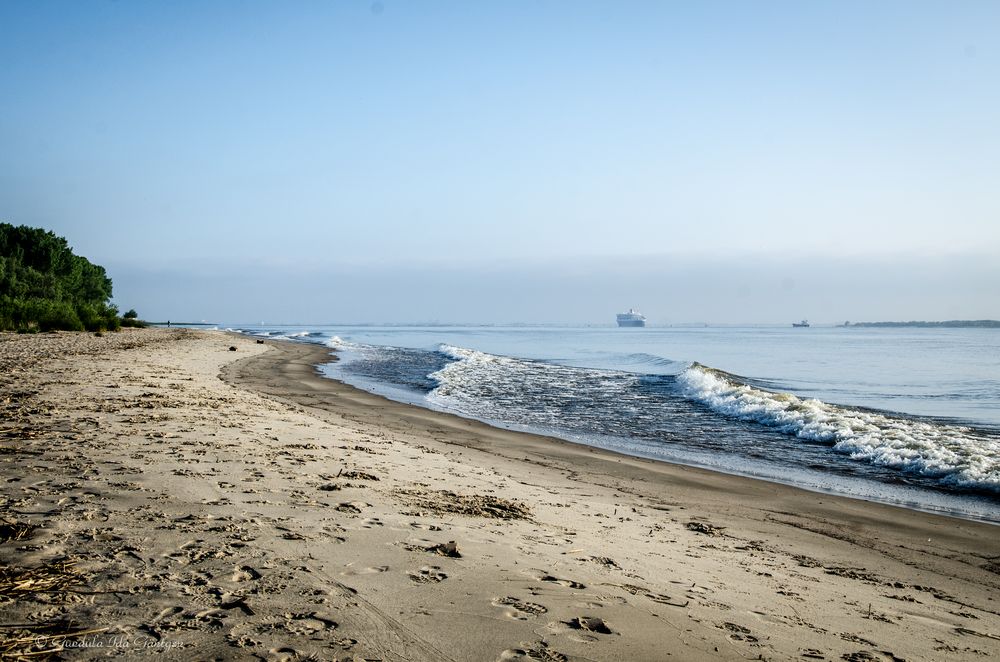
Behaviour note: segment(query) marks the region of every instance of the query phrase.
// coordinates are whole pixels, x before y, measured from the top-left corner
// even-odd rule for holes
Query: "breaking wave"
[[[227,328],[227,331],[235,331],[256,338],[267,338],[275,340],[292,340],[318,342],[325,334],[315,331],[304,331],[269,330],[253,329]]]
[[[365,332],[351,329],[311,333],[295,327],[267,329],[253,327],[239,330],[252,336],[321,343],[337,352],[339,360],[321,367],[324,374],[390,398],[477,419],[493,425],[555,436],[631,455],[688,464],[937,511],[958,513],[1000,523],[1000,432],[990,423],[976,423],[976,414],[961,420],[923,417],[893,412],[911,407],[916,398],[956,398],[962,403],[995,403],[997,379],[863,384],[862,396],[877,391],[878,399],[859,398],[857,385],[798,370],[783,376],[743,377],[697,363],[673,360],[636,348],[599,342],[563,348],[545,339],[541,347],[522,342],[522,332],[499,334],[499,346],[539,356],[525,359],[458,346],[480,342],[481,331],[456,330],[449,339],[425,333],[403,335],[399,343],[381,344],[394,335],[380,328],[371,344]],[[879,409],[833,404],[838,401],[875,404]],[[822,392],[822,400],[787,392]],[[948,407],[936,410],[965,414],[967,410]],[[894,407],[896,394],[905,401]]]
[[[677,385],[680,393],[722,415],[763,425],[806,441],[828,445],[851,458],[917,475],[937,478],[942,484],[1000,493],[1000,440],[964,426],[941,424],[918,419],[892,416],[880,412],[832,405],[819,400],[802,398],[788,393],[773,392],[755,387],[730,374],[695,363],[677,377]]]

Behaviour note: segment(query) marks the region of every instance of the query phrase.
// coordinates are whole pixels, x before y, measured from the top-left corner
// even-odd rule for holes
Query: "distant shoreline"
[[[896,328],[901,327],[934,328],[1000,328],[1000,321],[994,320],[952,320],[939,322],[923,321],[889,322],[859,322],[855,323],[845,322],[841,327],[861,327],[865,328],[880,327]]]
[[[161,326],[165,327],[176,326],[180,327],[197,326],[213,327],[218,326],[218,323],[198,322],[180,322],[165,321],[161,322],[146,322],[149,324],[155,326]]]

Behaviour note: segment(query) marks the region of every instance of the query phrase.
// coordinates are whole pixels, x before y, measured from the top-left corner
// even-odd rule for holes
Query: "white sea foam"
[[[520,424],[541,425],[562,428],[573,423],[562,418],[558,407],[539,406],[539,403],[560,403],[584,402],[584,398],[602,397],[621,402],[626,398],[629,384],[639,377],[633,374],[615,371],[586,369],[544,362],[512,358],[449,345],[440,345],[438,351],[455,360],[429,376],[439,384],[427,397],[433,403],[467,415],[488,420],[503,420],[512,418]]]
[[[720,371],[694,364],[677,377],[681,394],[724,415],[765,425],[806,440],[831,444],[833,449],[856,459],[914,474],[936,477],[944,483],[965,487],[1000,492],[1000,440],[977,434],[966,427],[933,423],[832,405],[813,399],[803,399],[791,394],[771,392],[748,385]]]
[[[662,443],[665,450],[691,443],[697,448],[715,448],[740,455],[740,449],[726,444],[756,443],[755,453],[773,453],[776,462],[823,462],[822,455],[836,452],[841,458],[826,457],[832,463],[854,465],[846,459],[894,470],[952,487],[1000,493],[1000,437],[965,427],[828,404],[818,400],[772,391],[723,372],[695,364],[674,375],[641,375],[629,371],[588,368],[504,356],[445,344],[436,349],[451,361],[429,375],[434,385],[426,397],[431,405],[481,420],[575,438],[596,434],[605,438],[619,437],[623,443]],[[403,365],[410,350],[353,343],[334,336],[326,341],[330,347],[343,351],[350,358],[380,363],[376,375],[384,374],[385,365]],[[725,417],[757,423],[792,436],[784,446],[760,437],[720,432],[718,423],[697,414],[695,401]],[[800,458],[795,449],[794,438],[832,447],[829,451],[814,446],[804,447]],[[632,355],[636,362],[654,364],[649,355]]]
[[[348,344],[338,336],[335,335],[326,340],[324,344],[334,349],[337,349],[345,347]]]
[[[440,345],[437,351],[455,360],[429,376],[439,384],[429,397],[432,401],[442,402],[449,401],[452,406],[464,404],[461,408],[468,413],[479,413],[481,409],[489,404],[481,401],[479,392],[482,385],[491,384],[498,388],[509,382],[514,373],[520,372],[518,364],[522,362],[509,358],[464,348],[447,345]],[[469,405],[475,405],[472,412],[467,409]]]

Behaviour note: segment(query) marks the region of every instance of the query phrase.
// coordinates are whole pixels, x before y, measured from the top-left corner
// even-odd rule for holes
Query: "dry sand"
[[[313,365],[327,358],[322,348],[290,343],[266,345],[222,333],[175,330],[126,331],[97,338],[87,334],[0,335],[0,460],[2,467],[0,551],[0,654],[49,650],[66,659],[155,656],[159,659],[604,660],[813,659],[842,660],[979,660],[1000,654],[1000,528],[800,490],[789,487],[617,455],[400,405],[317,376]]]

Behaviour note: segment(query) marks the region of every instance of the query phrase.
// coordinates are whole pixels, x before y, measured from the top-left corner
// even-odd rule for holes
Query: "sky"
[[[149,319],[293,322],[531,322],[612,323],[614,314],[634,305],[655,323],[718,323],[1000,317],[1000,2],[395,2],[146,2],[6,0],[0,9],[0,221],[43,227],[66,237],[77,252],[106,267],[115,284],[115,302]]]

